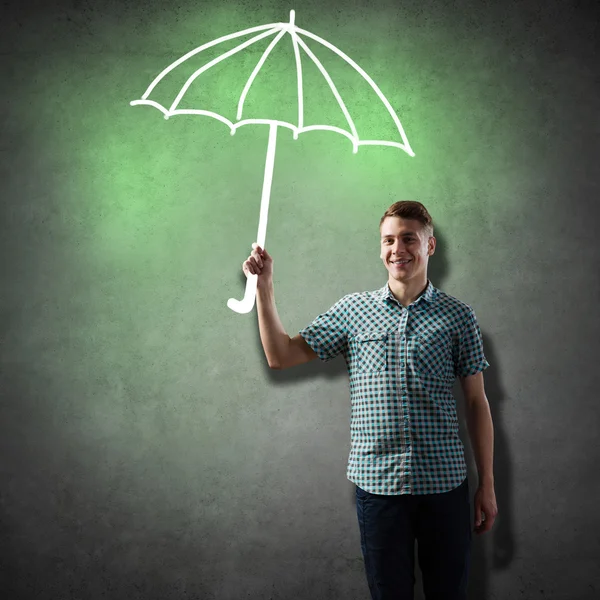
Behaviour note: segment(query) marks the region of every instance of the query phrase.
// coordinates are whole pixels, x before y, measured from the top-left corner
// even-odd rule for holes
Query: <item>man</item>
[[[243,267],[244,273],[258,275],[257,308],[261,340],[270,368],[285,369],[317,358],[327,361],[342,353],[349,369],[351,397],[351,449],[346,477],[356,485],[356,502],[367,581],[373,600],[412,599],[414,587],[414,540],[418,545],[418,558],[427,600],[466,600],[471,538],[469,492],[466,466],[452,389],[458,376],[465,396],[469,434],[478,468],[479,485],[474,497],[475,533],[489,532],[497,515],[493,471],[493,426],[481,372],[490,365],[484,356],[481,333],[473,310],[466,304],[435,288],[427,278],[428,261],[436,247],[432,221],[427,209],[417,201],[395,202],[384,214],[380,223],[381,258],[388,273],[388,284],[376,291],[348,294],[291,339],[285,331],[275,307],[272,275],[274,261],[267,251],[255,245]]]

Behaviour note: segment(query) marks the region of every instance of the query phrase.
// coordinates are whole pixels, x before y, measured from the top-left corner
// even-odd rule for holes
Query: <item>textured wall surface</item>
[[[356,155],[346,137],[329,132],[307,132],[296,140],[284,129],[278,135],[266,247],[273,256],[277,308],[290,336],[347,293],[381,287],[388,277],[379,258],[378,222],[385,209],[397,199],[419,199],[434,217],[438,247],[428,266],[433,284],[474,307],[484,337],[486,390],[495,424],[495,477],[499,514],[492,532],[474,539],[469,599],[589,600],[600,595],[598,384],[600,270],[598,26],[590,2],[452,2],[307,2],[295,6],[280,2],[116,2],[12,0],[0,5],[0,597],[10,599],[157,599],[368,599],[352,485],[344,476],[350,446],[348,381],[343,358],[275,372],[268,369],[258,334],[256,311],[242,316],[227,308],[227,298],[243,296],[241,265],[255,242],[268,133],[266,125],[244,126],[232,137],[225,125],[207,117],[181,116],[166,120],[152,107],[130,106],[164,67],[204,42],[256,25],[287,20],[295,8],[296,24],[330,41],[351,56],[379,85],[401,120],[416,157],[392,147],[362,147]],[[275,58],[249,100],[251,110],[288,111],[295,92],[284,53]],[[208,97],[230,112],[260,52],[254,49],[207,77]],[[330,65],[354,115],[375,132],[385,114],[374,97],[335,62]],[[307,74],[307,110],[330,115],[325,86],[315,73]],[[455,388],[473,495],[477,475],[464,421],[463,400],[458,382]]]

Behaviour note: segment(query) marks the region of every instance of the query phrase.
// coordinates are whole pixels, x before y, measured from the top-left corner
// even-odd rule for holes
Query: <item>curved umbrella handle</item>
[[[227,302],[227,306],[232,310],[240,314],[245,314],[250,312],[253,308],[255,301],[258,276],[255,274],[250,274],[248,278],[247,277],[245,292],[243,299],[240,301],[234,298],[230,298]]]
[[[258,230],[256,242],[259,247],[264,248],[266,236],[267,221],[275,154],[277,129],[277,123],[270,123],[269,138],[263,184]],[[250,274],[247,278],[244,298],[240,301],[233,298],[228,299],[227,305],[230,309],[240,314],[244,314],[250,312],[254,305],[256,295],[258,275]]]

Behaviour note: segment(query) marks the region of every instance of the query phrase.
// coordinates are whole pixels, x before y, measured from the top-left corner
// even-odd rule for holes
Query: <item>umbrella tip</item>
[[[295,10],[290,10],[290,25],[292,25],[293,27],[295,20]]]

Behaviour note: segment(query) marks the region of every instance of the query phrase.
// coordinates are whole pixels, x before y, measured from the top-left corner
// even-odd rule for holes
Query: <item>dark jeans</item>
[[[424,495],[382,495],[372,494],[356,487],[357,513],[361,537],[361,545],[367,578],[372,600],[413,600],[415,578],[414,573],[414,541],[417,540],[419,565],[422,575],[424,592],[427,600],[466,600],[471,540],[470,503],[467,477],[460,486],[448,492]]]

